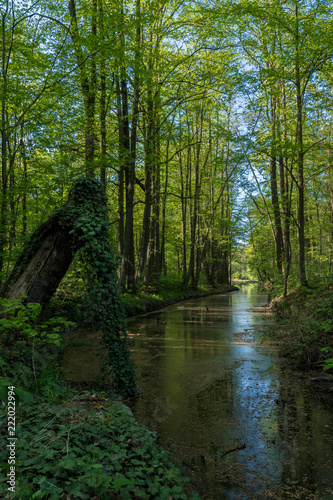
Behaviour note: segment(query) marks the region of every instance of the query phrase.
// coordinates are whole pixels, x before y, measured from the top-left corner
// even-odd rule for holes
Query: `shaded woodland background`
[[[328,2],[292,1],[227,1],[221,2],[84,0],[23,2],[18,0],[5,0],[0,8],[1,21],[0,88],[1,112],[1,166],[0,277],[3,285],[29,235],[50,216],[54,208],[65,203],[73,181],[85,175],[100,178],[107,195],[113,247],[121,257],[119,272],[122,291],[134,292],[140,288],[158,294],[161,278],[167,276],[180,281],[183,289],[196,288],[203,278],[208,284],[228,283],[232,277],[255,278],[280,286],[286,294],[290,286],[332,273],[333,213],[332,116],[332,7]],[[84,288],[81,259],[76,257],[61,287],[65,294]]]

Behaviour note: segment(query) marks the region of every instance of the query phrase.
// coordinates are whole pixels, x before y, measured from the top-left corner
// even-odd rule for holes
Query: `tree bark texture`
[[[276,114],[276,106],[275,99],[271,97],[271,112],[272,142],[270,162],[270,173],[271,195],[271,199],[273,208],[275,231],[276,263],[278,272],[282,274],[283,258],[283,242],[281,218],[280,212],[277,179],[277,171],[276,144],[276,123],[277,119]]]
[[[94,176],[95,139],[95,114],[96,92],[96,62],[95,53],[92,54],[91,60],[90,75],[87,69],[87,57],[85,57],[80,41],[80,37],[77,17],[75,0],[69,0],[68,4],[71,23],[71,37],[74,47],[78,67],[80,71],[80,81],[83,99],[85,114],[85,161],[86,175]],[[97,5],[95,0],[92,0],[92,8],[91,31],[92,38],[95,39],[97,31],[96,17],[97,13]]]

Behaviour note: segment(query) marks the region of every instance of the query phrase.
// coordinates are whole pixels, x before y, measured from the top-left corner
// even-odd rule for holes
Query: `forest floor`
[[[168,453],[158,446],[155,436],[135,420],[130,410],[123,404],[114,400],[105,392],[89,390],[74,390],[68,386],[63,388],[48,377],[45,387],[33,395],[33,401],[21,404],[16,410],[16,438],[19,445],[16,451],[14,480],[15,486],[15,497],[25,500],[33,498],[48,498],[52,500],[75,500],[79,498],[89,500],[147,498],[166,498],[199,500],[199,495],[186,493],[185,484],[189,481],[171,461]],[[9,462],[7,446],[0,446],[0,497],[5,500],[13,498],[6,483],[6,473]],[[0,417],[1,428],[5,429],[7,416],[3,411]]]

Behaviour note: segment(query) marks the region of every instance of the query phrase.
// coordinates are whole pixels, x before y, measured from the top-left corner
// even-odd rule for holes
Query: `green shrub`
[[[57,349],[62,341],[62,333],[70,326],[75,324],[60,317],[53,317],[41,323],[37,323],[41,313],[41,305],[37,303],[24,304],[25,296],[15,300],[0,298],[0,305],[2,313],[0,320],[1,333],[0,344],[1,349],[0,362],[0,397],[3,401],[7,385],[15,385],[17,391],[25,389],[33,391],[41,391],[52,399],[52,391],[57,383],[54,378],[59,377],[59,371],[48,353],[50,349]]]
[[[63,328],[74,324],[61,317],[57,317],[51,318],[41,324],[37,324],[37,319],[42,310],[42,306],[38,303],[32,303],[24,304],[25,296],[15,300],[11,300],[4,298],[0,298],[0,307],[2,310],[2,316],[0,323],[2,334],[1,342],[10,348],[16,343],[29,346],[41,346],[47,344],[52,344],[59,346],[62,340],[60,332]]]
[[[324,360],[323,369],[326,370],[333,369],[333,357],[332,357]],[[320,350],[323,352],[328,353],[332,353],[333,351],[333,349],[330,347],[325,347]]]

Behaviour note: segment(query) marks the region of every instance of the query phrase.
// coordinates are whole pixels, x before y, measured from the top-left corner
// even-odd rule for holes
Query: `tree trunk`
[[[2,74],[1,83],[1,199],[0,222],[0,281],[1,283],[3,269],[7,236],[7,175],[8,177],[7,168],[7,143],[8,139],[7,134],[7,101],[6,103],[7,95],[7,82],[6,59],[6,42],[5,23],[6,15],[2,15],[2,30],[1,35],[2,39],[1,64],[1,70]]]
[[[107,133],[107,127],[106,123],[107,113],[107,107],[106,103],[107,99],[106,90],[106,57],[104,43],[105,45],[105,34],[104,19],[103,2],[99,0],[98,5],[99,34],[100,34],[102,46],[100,56],[100,98],[99,102],[100,106],[100,179],[106,189],[106,169],[107,159],[106,155],[107,151],[107,145],[106,141]]]
[[[163,271],[165,277],[167,274],[167,267],[166,260],[165,243],[166,221],[166,214],[167,192],[168,188],[169,166],[168,167],[169,159],[169,155],[170,135],[167,140],[166,147],[166,168],[165,173],[164,188],[162,196],[162,210],[161,233],[161,239],[160,262],[160,268],[161,272]]]
[[[297,128],[296,133],[297,153],[298,175],[298,236],[299,278],[301,286],[307,286],[307,280],[305,268],[305,232],[304,199],[304,163],[303,140],[302,113],[303,103],[303,99],[301,87],[300,64],[299,57],[299,53],[298,6],[296,1],[295,7],[296,29],[295,37],[296,47],[296,57],[295,62],[297,105]]]
[[[43,304],[49,301],[52,296],[55,292],[61,280],[66,273],[73,259],[74,255],[72,248],[72,239],[69,233],[70,228],[65,228],[60,224],[63,218],[57,215],[54,215],[37,229],[32,237],[32,244],[25,248],[18,260],[12,273],[1,291],[1,295],[6,295],[8,299],[13,300],[23,296],[27,297],[26,302],[37,302]]]
[[[330,144],[328,144],[328,179],[327,179],[329,195],[329,203],[330,225],[330,243],[331,247],[330,254],[329,269],[329,273],[333,272],[332,271],[333,255],[333,172],[331,156],[332,155],[330,147]]]
[[[276,255],[276,263],[278,272],[282,274],[283,250],[283,246],[282,229],[279,202],[277,182],[277,169],[276,146],[275,144],[276,140],[276,107],[275,98],[271,96],[271,108],[272,130],[272,139],[270,163],[270,175],[271,193],[271,197],[273,208],[275,231],[276,239],[275,237]]]
[[[286,98],[285,86],[283,82],[281,85],[281,99],[279,102],[279,118],[277,123],[278,127],[278,140],[280,152],[279,159],[280,189],[281,209],[282,226],[283,246],[283,265],[282,269],[284,282],[283,289],[283,296],[286,297],[288,292],[288,280],[290,272],[292,251],[291,247],[290,232],[291,208],[290,196],[291,194],[293,183],[291,178],[291,184],[290,186],[288,175],[288,158],[283,155],[288,141],[287,133]],[[292,169],[292,165],[289,168]]]
[[[156,102],[156,95],[154,95],[152,87],[154,83],[150,77],[147,95],[147,130],[145,150],[145,163],[146,179],[150,178],[150,182],[149,187],[146,183],[146,200],[148,201],[148,190],[150,190],[150,198],[148,232],[149,232],[146,257],[144,283],[147,291],[151,285],[157,286],[159,271],[158,267],[159,263],[159,192],[160,188],[159,183],[159,165],[156,164],[159,160],[158,156],[159,140],[159,124],[157,123]],[[152,68],[152,62],[150,67]]]
[[[136,287],[135,256],[134,235],[134,205],[135,183],[136,158],[137,140],[137,133],[139,106],[139,84],[140,86],[139,71],[140,48],[141,38],[140,11],[140,0],[136,0],[136,22],[137,20],[136,35],[135,62],[133,89],[132,116],[129,152],[127,159],[125,170],[126,196],[126,212],[125,235],[125,249],[126,269],[127,289],[135,293]]]
[[[96,68],[95,53],[91,58],[91,71],[89,76],[87,70],[87,60],[84,56],[82,48],[80,44],[79,37],[78,21],[77,20],[75,0],[69,0],[68,4],[71,23],[71,38],[74,46],[77,63],[80,73],[80,81],[83,98],[85,114],[85,161],[86,175],[93,176],[95,167],[94,163],[95,145],[95,116],[96,86]],[[97,8],[96,1],[92,0],[91,34],[95,42],[97,32],[96,21],[96,14]]]
[[[197,117],[199,130],[198,133],[198,142],[195,154],[194,183],[194,190],[193,211],[190,220],[190,257],[187,276],[185,286],[187,288],[189,281],[191,288],[196,289],[198,276],[197,275],[198,268],[196,262],[197,249],[199,244],[199,226],[198,222],[200,189],[200,171],[199,167],[200,161],[203,126],[203,106],[201,106],[200,112],[200,116]]]

